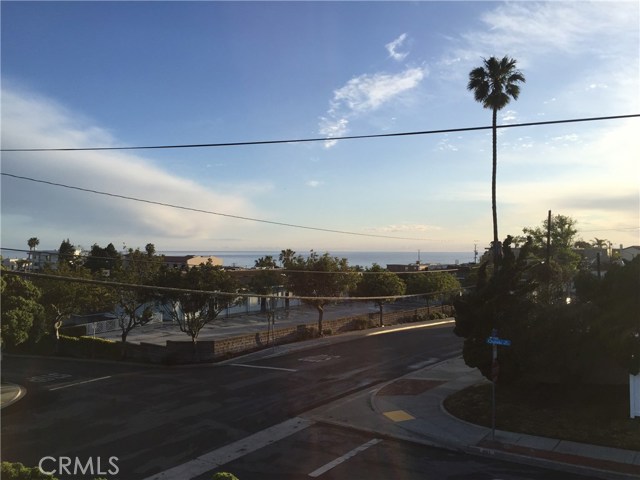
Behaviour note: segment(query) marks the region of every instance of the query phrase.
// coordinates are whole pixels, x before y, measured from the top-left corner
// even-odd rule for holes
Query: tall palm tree
[[[520,91],[519,83],[525,83],[525,78],[521,72],[516,69],[516,60],[506,56],[501,59],[493,57],[483,60],[483,66],[473,69],[469,74],[467,89],[474,92],[475,100],[482,104],[484,108],[492,109],[493,147],[492,190],[493,238],[493,250],[494,264],[496,264],[500,251],[498,236],[496,199],[497,142],[497,112],[506,106],[512,98],[517,101]]]
[[[29,253],[29,270],[33,269],[32,261],[33,263],[33,252],[39,244],[40,242],[38,238],[36,237],[32,237],[28,239]]]

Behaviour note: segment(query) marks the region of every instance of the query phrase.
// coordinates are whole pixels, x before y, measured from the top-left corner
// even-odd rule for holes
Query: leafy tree
[[[580,255],[574,251],[575,237],[578,231],[576,227],[576,221],[571,217],[558,214],[551,217],[551,226],[549,230],[548,219],[543,220],[541,227],[524,227],[523,232],[532,239],[531,253],[533,258],[539,262],[544,262],[544,267],[534,270],[538,282],[546,287],[539,292],[541,299],[548,302],[566,301],[568,286],[577,272],[581,259]],[[550,247],[547,252],[547,237],[550,233]]]
[[[395,301],[394,297],[399,296],[404,294],[406,287],[404,283],[397,274],[390,272],[374,263],[371,268],[366,269],[361,279],[357,284],[356,295],[363,297],[382,297],[371,301],[378,306],[380,316],[379,325],[383,327],[383,309],[385,304]]]
[[[86,268],[90,269],[92,273],[96,273],[109,272],[109,274],[118,270],[122,264],[122,257],[111,242],[104,249],[97,244],[93,245],[87,258],[84,265]]]
[[[1,325],[0,329],[2,344],[13,347],[25,342],[29,338],[29,333],[34,324],[41,324],[44,320],[44,308],[38,303],[42,292],[30,281],[13,274],[1,274],[0,281]]]
[[[640,370],[640,294],[640,256],[635,256],[632,261],[622,265],[612,265],[600,283],[600,287],[593,296],[593,301],[590,305],[592,312],[596,306],[595,329],[601,342],[605,347],[612,358],[616,360],[618,364],[624,367],[632,374],[638,374]]]
[[[331,301],[328,297],[338,297],[346,293],[357,284],[357,275],[349,266],[346,258],[331,257],[328,252],[321,256],[312,250],[307,259],[300,255],[296,257],[287,265],[288,277],[291,290],[296,294],[304,298],[303,302],[316,308],[318,312],[318,331],[321,336],[323,331],[322,324],[325,306]]]
[[[531,243],[525,243],[517,258],[511,247],[512,237],[508,236],[502,246],[502,254],[498,259],[497,266],[490,277],[487,272],[488,262],[484,262],[479,269],[477,287],[455,301],[455,334],[464,338],[463,355],[465,362],[468,366],[478,368],[485,377],[491,379],[492,356],[491,347],[485,342],[495,329],[502,338],[511,338],[518,333],[521,323],[527,321],[536,305],[533,294],[536,284],[526,279],[530,269],[527,259]],[[517,376],[519,366],[513,352],[514,348],[499,350],[498,356],[501,366],[501,380],[512,380]]]
[[[98,285],[80,282],[72,279],[93,279],[90,271],[82,267],[75,267],[63,261],[54,271],[51,267],[46,268],[44,273],[63,277],[62,279],[44,278],[38,278],[34,282],[42,292],[40,303],[44,307],[47,322],[46,333],[54,333],[56,340],[59,340],[59,331],[64,321],[74,314],[82,315],[100,311],[112,309],[115,301],[112,290]]]
[[[242,299],[236,295],[238,287],[234,278],[219,266],[214,266],[209,262],[184,272],[170,269],[162,269],[159,285],[184,290],[183,292],[171,292],[162,294],[164,308],[178,325],[181,331],[189,335],[195,348],[198,336],[204,326],[215,320],[222,311],[240,303]]]
[[[499,60],[494,57],[483,59],[483,66],[473,69],[469,75],[468,90],[473,91],[475,100],[482,103],[483,107],[492,110],[493,142],[492,193],[493,242],[494,264],[498,261],[497,257],[500,252],[498,240],[498,231],[496,197],[497,146],[497,112],[509,104],[511,99],[517,100],[520,93],[519,83],[525,83],[525,78],[521,72],[516,69],[516,60],[506,56]]]
[[[61,265],[65,264],[70,267],[77,267],[80,263],[78,257],[77,259],[75,253],[76,249],[75,247],[68,238],[62,241],[58,249],[58,264]]]
[[[403,281],[407,284],[406,293],[412,295],[424,294],[425,299],[429,302],[429,300],[440,301],[453,297],[461,292],[461,285],[458,279],[450,273],[446,272],[427,272],[423,273],[409,274],[403,276]]]
[[[153,303],[158,299],[154,291],[147,288],[124,287],[114,287],[116,308],[115,312],[121,332],[122,350],[122,356],[126,357],[126,342],[128,334],[135,328],[145,325],[153,319]],[[125,260],[123,267],[116,271],[115,278],[118,282],[143,286],[150,286],[154,284],[157,275],[164,262],[162,257],[153,254],[155,248],[147,248],[145,253],[138,249],[134,250],[130,248]]]

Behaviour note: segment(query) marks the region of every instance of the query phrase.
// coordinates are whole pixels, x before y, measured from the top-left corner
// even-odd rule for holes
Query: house
[[[220,257],[210,256],[207,257],[203,256],[192,255],[178,256],[168,256],[164,256],[164,261],[167,266],[172,268],[184,270],[207,263],[210,261],[213,266],[223,266],[223,261]]]
[[[620,249],[616,250],[620,254],[620,258],[625,261],[630,261],[637,256],[640,255],[640,246],[623,247],[623,245],[620,245]]]

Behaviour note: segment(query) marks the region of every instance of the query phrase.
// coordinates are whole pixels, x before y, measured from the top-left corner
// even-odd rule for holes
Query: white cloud
[[[317,180],[310,180],[306,182],[306,185],[312,188],[315,188],[321,185],[323,183]]]
[[[402,47],[407,37],[407,33],[403,33],[397,38],[391,42],[385,45],[385,47],[389,53],[389,57],[397,61],[401,61],[405,59],[409,52],[399,52],[398,49]]]
[[[63,188],[2,176],[2,245],[21,246],[25,237],[38,236],[44,244],[51,242],[56,246],[63,238],[43,239],[48,231],[62,232],[74,242],[88,247],[95,242],[127,243],[130,247],[171,239],[183,244],[203,243],[217,237],[223,230],[227,236],[239,226],[238,220]],[[181,206],[241,216],[257,216],[250,202],[242,194],[221,194],[156,167],[150,160],[138,155],[116,151],[85,151],[73,152],[3,153],[2,172],[88,189]],[[94,126],[52,101],[25,91],[20,91],[2,86],[2,148],[75,148],[100,145],[114,145],[115,141],[108,132]],[[248,226],[241,222],[240,230]]]
[[[568,53],[575,53],[585,48],[592,49],[606,43],[609,37],[618,35],[621,29],[637,29],[638,13],[638,2],[547,2],[541,3],[513,2],[505,4],[485,13],[481,18],[487,29],[482,32],[474,32],[466,36],[470,44],[477,45],[481,50],[498,51],[510,50],[512,56],[519,56],[528,52],[539,53],[550,50]]]
[[[367,230],[379,233],[419,233],[439,231],[443,229],[441,227],[425,224],[394,224],[380,227],[370,228]]]
[[[342,87],[334,91],[333,98],[326,116],[320,119],[320,133],[330,138],[344,135],[348,130],[349,120],[379,109],[384,105],[396,100],[402,95],[416,88],[428,73],[425,68],[413,67],[396,74],[378,73],[371,75],[365,74],[351,79]],[[325,144],[326,148],[333,146],[337,142],[329,140]]]

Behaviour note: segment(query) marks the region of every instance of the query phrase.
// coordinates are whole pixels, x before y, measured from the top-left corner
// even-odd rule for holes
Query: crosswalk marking
[[[375,438],[358,447],[328,463],[312,472],[307,476],[311,477],[318,477],[349,459],[373,446],[382,441],[383,440]]]
[[[185,480],[194,478],[216,468],[285,438],[313,425],[314,421],[296,417],[261,431],[235,442],[205,454],[195,459],[149,477],[143,480],[166,480],[178,479]]]

